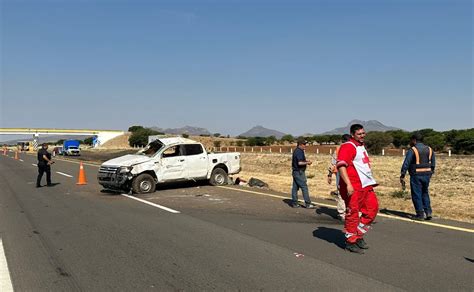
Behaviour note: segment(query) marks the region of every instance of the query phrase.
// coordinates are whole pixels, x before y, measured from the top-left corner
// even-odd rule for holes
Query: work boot
[[[364,254],[364,251],[356,244],[358,243],[346,243],[346,245],[345,250],[350,251],[350,252],[360,254]]]
[[[368,249],[369,247],[366,243],[364,239],[362,237],[360,240],[359,238],[356,242],[357,246],[361,249]]]
[[[293,202],[289,205],[293,208],[299,208],[300,206],[297,202]]]
[[[430,214],[426,214],[426,216],[425,220],[432,220],[432,217],[433,219],[431,212]]]
[[[419,221],[424,221],[425,219],[423,215],[417,215],[415,216],[414,216],[410,219],[414,220]]]
[[[306,203],[305,206],[305,208],[309,209],[313,209],[317,207],[315,206],[310,203]]]

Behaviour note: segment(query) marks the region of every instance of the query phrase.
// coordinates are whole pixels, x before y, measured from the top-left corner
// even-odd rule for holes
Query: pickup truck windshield
[[[163,146],[163,145],[159,140],[155,140],[149,144],[143,149],[136,154],[143,155],[150,157],[154,156]]]

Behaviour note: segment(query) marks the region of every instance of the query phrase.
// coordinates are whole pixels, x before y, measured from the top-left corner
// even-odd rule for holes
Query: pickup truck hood
[[[103,163],[103,165],[112,166],[134,166],[134,165],[149,161],[151,160],[151,158],[143,155],[138,155],[128,154],[130,155],[126,155],[109,160]]]

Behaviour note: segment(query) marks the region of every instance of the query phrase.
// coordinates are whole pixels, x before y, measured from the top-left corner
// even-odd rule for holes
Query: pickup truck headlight
[[[121,174],[128,173],[132,171],[133,167],[131,166],[127,167],[120,167],[118,172]]]

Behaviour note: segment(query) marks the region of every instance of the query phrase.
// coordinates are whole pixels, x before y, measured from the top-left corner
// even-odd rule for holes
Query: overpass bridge
[[[0,128],[0,135],[26,135],[30,134],[33,135],[33,145],[35,150],[37,150],[38,144],[38,139],[40,135],[76,135],[93,136],[93,147],[97,147],[112,139],[125,133],[124,131],[112,130],[105,130],[83,129],[67,129],[45,128]]]

